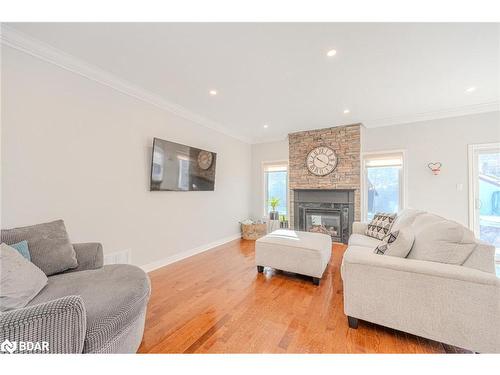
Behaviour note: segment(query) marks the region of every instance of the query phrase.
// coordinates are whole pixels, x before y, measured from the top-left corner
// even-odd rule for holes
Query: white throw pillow
[[[0,311],[3,312],[24,307],[44,288],[48,280],[44,272],[25,258],[15,249],[3,243],[0,246]]]
[[[417,238],[419,236],[419,232],[429,226],[439,222],[445,221],[448,220],[440,216],[430,213],[422,213],[424,214],[417,215],[411,225]]]
[[[443,220],[439,221],[432,221],[425,225],[419,226],[418,230],[415,228],[416,220],[413,226],[415,233],[415,241],[412,249],[407,258],[459,265],[462,265],[471,254],[476,245],[474,235],[470,230],[459,224],[450,220]],[[417,220],[421,218],[426,215],[420,215]]]
[[[396,231],[402,228],[413,224],[413,223],[419,215],[425,214],[425,212],[420,210],[412,209],[404,209],[398,213],[396,219],[395,219],[391,228],[391,231]]]
[[[404,258],[408,255],[413,245],[415,237],[413,231],[410,227],[404,227],[400,229],[392,232],[383,239],[384,242],[376,247],[374,251],[375,254],[385,255]]]

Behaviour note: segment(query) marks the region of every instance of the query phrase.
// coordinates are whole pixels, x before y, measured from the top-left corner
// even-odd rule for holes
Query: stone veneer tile
[[[355,189],[355,220],[360,220],[360,205],[361,157],[360,153],[361,147],[361,124],[298,132],[289,134],[289,164],[290,214],[289,221],[293,227],[293,212],[294,202],[293,189]],[[333,149],[337,154],[338,162],[336,169],[327,176],[317,176],[309,172],[306,165],[306,156],[311,149],[323,145]]]

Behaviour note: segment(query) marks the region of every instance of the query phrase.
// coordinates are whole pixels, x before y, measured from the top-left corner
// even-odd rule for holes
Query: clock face
[[[318,176],[324,176],[332,172],[336,168],[337,164],[337,157],[335,153],[331,148],[324,146],[319,146],[310,151],[306,159],[306,164],[309,171],[314,174]]]
[[[200,151],[197,158],[198,164],[201,169],[206,170],[210,168],[212,164],[213,160],[213,156],[211,152],[205,151]]]

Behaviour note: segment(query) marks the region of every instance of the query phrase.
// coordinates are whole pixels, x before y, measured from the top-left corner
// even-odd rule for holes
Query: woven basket
[[[259,238],[264,236],[267,232],[267,228],[266,224],[241,224],[242,239],[249,240],[256,240]]]

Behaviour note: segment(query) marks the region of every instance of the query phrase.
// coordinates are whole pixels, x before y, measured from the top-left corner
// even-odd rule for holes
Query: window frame
[[[394,155],[402,158],[401,169],[399,175],[399,211],[407,207],[407,200],[408,196],[407,189],[407,159],[406,150],[402,149],[394,149],[392,150],[387,150],[364,152],[361,155],[361,218],[363,222],[367,222],[368,207],[367,190],[368,183],[367,170],[367,161],[370,160],[379,158],[386,155],[389,156]]]
[[[289,185],[289,164],[288,160],[276,160],[274,161],[263,161],[261,164],[262,189],[263,195],[263,199],[262,205],[263,213],[262,217],[268,219],[267,195],[268,195],[267,177],[266,172],[267,167],[274,166],[285,166],[287,174],[286,185],[286,196],[287,218],[289,221],[290,217],[290,201],[289,196],[290,198]]]

